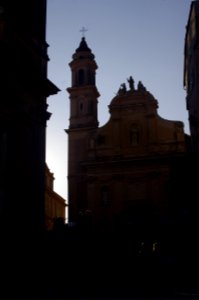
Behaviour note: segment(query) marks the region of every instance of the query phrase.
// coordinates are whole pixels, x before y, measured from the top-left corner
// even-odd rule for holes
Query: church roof
[[[86,59],[90,58],[88,59],[94,60],[95,57],[90,48],[89,48],[85,39],[85,37],[82,37],[81,41],[78,48],[76,49],[74,55],[73,53],[73,58],[74,60],[79,59]]]
[[[125,90],[119,89],[118,93],[117,94],[112,100],[109,106],[109,107],[122,106],[128,106],[132,104],[133,105],[136,103],[153,103],[157,106],[157,101],[154,97],[149,91],[145,90],[133,89],[135,90]]]
[[[76,50],[76,54],[78,52],[91,52],[91,49],[89,48],[85,39],[85,37],[82,37],[82,39],[79,46]]]

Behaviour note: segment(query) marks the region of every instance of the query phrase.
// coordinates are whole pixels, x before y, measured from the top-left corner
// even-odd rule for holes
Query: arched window
[[[130,141],[132,146],[138,145],[139,143],[139,135],[138,126],[136,124],[132,124],[130,131]]]
[[[88,71],[88,84],[93,85],[95,85],[95,73],[93,71],[89,70]]]
[[[79,85],[83,85],[85,82],[85,73],[83,69],[80,69],[78,73],[78,81]]]

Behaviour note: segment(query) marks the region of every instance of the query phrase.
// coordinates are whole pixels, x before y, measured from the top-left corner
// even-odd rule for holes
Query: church
[[[96,85],[96,71],[98,67],[94,55],[88,45],[86,40],[83,36],[69,64],[71,69],[72,77],[71,87],[67,88],[70,101],[70,108],[69,127],[66,131],[68,135],[68,156],[69,222],[78,223],[80,217],[84,216],[90,221],[90,227],[95,232],[114,232],[121,229],[138,228],[143,235],[151,228],[151,232],[155,232],[152,228],[168,222],[171,202],[176,200],[174,189],[178,186],[176,172],[177,166],[182,165],[187,152],[186,136],[184,132],[184,126],[182,122],[163,119],[158,114],[158,102],[155,98],[146,88],[140,80],[136,85],[131,75],[126,83],[121,84],[117,94],[110,102],[109,106],[110,120],[103,126],[99,128],[98,115],[98,99],[100,95]],[[175,183],[170,179],[175,177]]]

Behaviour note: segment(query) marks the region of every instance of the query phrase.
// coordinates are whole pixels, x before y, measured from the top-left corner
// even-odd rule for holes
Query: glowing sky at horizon
[[[185,99],[186,94],[183,88],[183,80],[184,46],[185,29],[188,18],[191,0],[70,0],[48,0],[47,7],[47,43],[49,44],[48,53],[50,60],[48,64],[48,78],[61,90],[58,94],[48,98],[48,110],[52,115],[47,125],[47,143],[46,160],[50,170],[54,173],[55,179],[54,190],[67,200],[67,135],[63,130],[68,128],[69,110],[69,102],[66,88],[71,86],[71,73],[68,65],[75,50],[79,45],[82,35],[80,30],[83,26],[88,29],[86,33],[86,40],[94,55],[98,66],[96,77],[96,85],[101,95],[99,99],[98,109],[100,126],[106,123],[109,118],[108,105],[122,83],[131,75],[134,79],[136,84],[140,80],[159,102],[158,114],[165,119],[182,121],[185,126],[185,132],[189,134],[188,116]]]

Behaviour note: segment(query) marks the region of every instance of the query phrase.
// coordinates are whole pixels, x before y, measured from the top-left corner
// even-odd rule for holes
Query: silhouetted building
[[[48,61],[46,37],[46,0],[40,0],[20,1],[0,0],[0,73],[1,83],[0,96],[1,100],[0,105],[0,172],[1,176],[0,181],[0,229],[3,234],[11,233],[19,235],[27,234],[35,234],[43,232],[45,228],[45,155],[46,123],[51,114],[47,110],[46,98],[50,95],[58,93],[58,89],[51,81],[47,79],[47,65]]]
[[[123,228],[132,228],[139,231],[143,236],[150,232],[154,234],[154,228],[169,222],[168,212],[175,206],[171,199],[175,200],[173,194],[178,185],[177,166],[182,165],[186,152],[185,136],[182,122],[165,120],[157,114],[158,102],[140,81],[135,88],[133,77],[128,78],[129,88],[123,83],[109,105],[110,119],[104,126],[99,127],[97,108],[99,94],[95,82],[97,65],[93,54],[83,37],[73,56],[73,60],[69,63],[72,74],[72,86],[67,89],[70,95],[70,123],[67,131],[69,148],[68,161],[69,214],[69,221],[78,222],[79,216],[87,212],[94,230],[111,232]],[[177,196],[180,197],[182,189]],[[170,180],[173,176],[174,182]],[[181,179],[184,177],[181,172]]]
[[[192,203],[192,209],[189,231],[187,235],[192,235],[192,240],[190,244],[193,250],[190,256],[192,259],[192,263],[193,269],[197,267],[197,275],[199,267],[198,260],[199,231],[198,233],[199,226],[198,217],[199,211],[199,207],[198,203],[199,199],[199,1],[192,1],[190,7],[187,25],[186,28],[184,48],[184,87],[186,90],[186,101],[189,118],[189,124],[191,136],[190,172],[191,182],[189,193],[190,193],[189,197]],[[198,274],[197,277],[197,282],[199,282]]]
[[[193,151],[199,151],[199,52],[198,48],[199,44],[199,1],[192,1],[191,5],[187,24],[186,29],[185,41],[184,50],[184,86],[186,90],[187,94],[187,108],[189,115],[189,120]]]
[[[45,198],[45,213],[46,229],[50,231],[53,227],[57,219],[63,219],[64,224],[65,222],[65,210],[66,206],[65,199],[63,198],[58,194],[54,191],[54,185],[53,187],[54,182],[54,178],[53,174],[49,169],[47,165],[46,166],[46,179]]]
[[[189,116],[189,123],[191,136],[192,156],[193,168],[192,166],[193,182],[193,186],[192,190],[195,194],[196,191],[197,202],[199,198],[199,49],[199,1],[192,1],[190,8],[188,20],[186,28],[185,40],[184,49],[184,87],[187,93],[186,98],[187,108]]]

